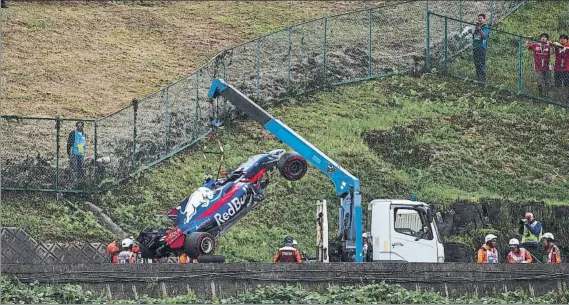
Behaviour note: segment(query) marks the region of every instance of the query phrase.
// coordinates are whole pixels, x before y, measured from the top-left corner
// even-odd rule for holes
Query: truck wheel
[[[295,153],[287,152],[278,160],[277,166],[281,175],[286,179],[290,181],[295,181],[300,179],[306,174],[308,167],[307,161],[299,155]]]
[[[224,256],[214,255],[200,255],[202,256],[198,257],[198,263],[223,263],[225,262],[225,258]]]
[[[204,232],[191,232],[185,237],[184,244],[184,249],[187,254],[192,258],[197,258],[202,255],[209,255],[214,253],[216,242],[215,244],[215,239],[211,234]]]

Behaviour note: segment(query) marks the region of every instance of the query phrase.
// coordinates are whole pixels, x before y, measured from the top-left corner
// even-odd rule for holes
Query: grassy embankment
[[[544,201],[549,205],[565,204],[569,198],[567,187],[567,113],[561,109],[533,104],[528,100],[508,93],[491,90],[481,91],[469,83],[427,74],[423,79],[399,77],[338,88],[286,100],[283,106],[270,108],[270,112],[293,128],[348,170],[360,178],[365,202],[375,198],[407,198],[411,192],[443,209],[458,199],[476,201],[487,198],[509,199],[521,202]],[[315,201],[326,198],[332,204],[337,202],[332,184],[322,173],[312,169],[301,182],[289,183],[276,176],[267,191],[270,196],[263,205],[246,217],[220,241],[220,252],[231,260],[268,261],[285,234],[292,234],[307,252],[312,252],[315,236]],[[152,215],[165,212],[199,185],[204,174],[202,156],[198,151],[188,151],[104,196],[100,204],[110,216],[133,234],[147,225],[158,225]],[[238,122],[223,133],[226,153],[226,167],[232,167],[256,152],[285,146],[275,141],[254,122]],[[538,17],[527,13],[533,9],[528,7],[509,18],[527,18],[525,24],[507,20],[505,26],[514,27],[526,35],[535,35],[533,25]],[[508,223],[495,225],[505,234],[512,234]],[[335,208],[330,208],[331,228],[335,228]],[[504,64],[502,69],[510,69],[511,65]],[[553,16],[557,11],[544,11]],[[45,232],[34,231],[41,237]]]

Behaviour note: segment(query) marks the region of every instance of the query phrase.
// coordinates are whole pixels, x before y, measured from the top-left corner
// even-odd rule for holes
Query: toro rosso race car
[[[149,229],[144,229],[137,238],[143,258],[158,258],[185,253],[190,257],[196,259],[201,256],[213,254],[216,244],[216,238],[223,234],[241,218],[258,205],[265,197],[263,191],[269,182],[267,172],[272,172],[276,166],[284,178],[290,181],[300,180],[306,173],[308,168],[306,160],[296,153],[288,152],[282,149],[278,149],[268,152],[252,156],[245,162],[239,165],[236,169],[219,179],[207,178],[206,182],[171,210],[168,216],[173,220],[174,224],[173,228]]]

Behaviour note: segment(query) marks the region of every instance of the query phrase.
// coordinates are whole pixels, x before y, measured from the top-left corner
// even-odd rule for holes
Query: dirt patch
[[[432,163],[434,155],[434,149],[429,145],[420,143],[417,139],[428,127],[429,123],[423,120],[419,120],[404,126],[397,126],[390,130],[386,131],[373,131],[363,132],[361,136],[371,150],[379,155],[385,160],[392,163],[400,168],[423,168],[427,167]]]

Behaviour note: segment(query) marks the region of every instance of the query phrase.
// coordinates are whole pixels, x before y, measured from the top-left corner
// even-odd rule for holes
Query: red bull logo
[[[232,200],[228,202],[229,210],[228,208],[227,212],[214,214],[214,218],[218,226],[220,226],[231,218],[240,211],[242,207],[246,205],[246,199],[247,195],[246,193],[247,187],[243,187],[242,190],[246,192],[245,193],[244,196],[240,197],[233,198]]]

